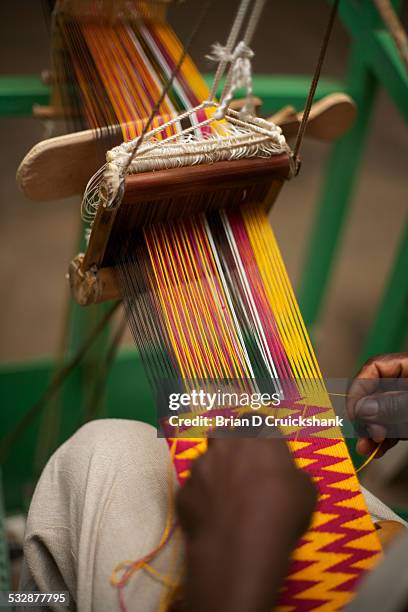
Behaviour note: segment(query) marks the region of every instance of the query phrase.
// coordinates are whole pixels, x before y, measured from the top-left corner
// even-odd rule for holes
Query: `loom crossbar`
[[[210,164],[130,175],[126,178],[124,194],[120,205],[110,208],[101,202],[93,225],[89,243],[86,253],[74,259],[69,270],[70,285],[74,299],[82,305],[101,302],[119,297],[114,269],[117,246],[129,232],[135,232],[147,224],[168,222],[221,208],[259,204],[267,210],[271,208],[283,183],[291,174],[291,163],[287,153],[265,158],[259,158],[217,162]]]

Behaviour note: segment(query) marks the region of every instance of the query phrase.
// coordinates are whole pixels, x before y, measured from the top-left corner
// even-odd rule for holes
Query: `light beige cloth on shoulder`
[[[21,586],[23,591],[69,591],[71,607],[51,606],[52,610],[87,612],[113,612],[120,609],[117,590],[110,584],[110,577],[115,566],[122,561],[139,559],[154,549],[161,538],[169,510],[169,501],[175,493],[177,485],[166,440],[158,439],[154,427],[135,421],[105,419],[90,422],[80,429],[54,453],[44,470],[36,488],[28,515],[24,548],[25,557]],[[139,570],[130,580],[123,593],[127,612],[158,612],[168,591],[161,582],[145,570]],[[182,572],[182,537],[177,529],[170,541],[151,563],[154,568],[175,582]],[[393,512],[369,492],[363,491],[374,520],[387,519],[400,520]],[[43,606],[37,612],[44,612]]]

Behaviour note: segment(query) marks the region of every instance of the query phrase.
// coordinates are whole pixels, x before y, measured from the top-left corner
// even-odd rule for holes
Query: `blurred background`
[[[322,371],[326,377],[349,377],[353,375],[387,281],[407,214],[407,126],[385,90],[379,88],[360,171],[357,175],[350,211],[329,282],[327,295],[312,333]],[[15,172],[22,158],[34,144],[47,136],[49,126],[29,116],[0,117],[1,142],[0,191],[1,211],[0,240],[0,283],[3,290],[2,311],[0,319],[0,360],[7,364],[54,355],[59,343],[64,310],[68,297],[66,274],[68,263],[78,249],[78,235],[80,224],[79,199],[41,203],[28,202],[16,187]],[[313,71],[329,11],[329,3],[324,0],[269,0],[253,46],[256,53],[254,64],[255,73],[310,75]],[[270,217],[293,284],[297,289],[331,145],[307,140],[303,146],[301,175],[285,186]],[[49,35],[40,0],[19,0],[13,3],[2,3],[0,26],[0,71],[1,75],[38,74],[49,66]],[[215,4],[216,12],[193,45],[191,55],[205,73],[213,69],[206,57],[212,42],[225,40],[236,5],[236,0],[224,0]],[[407,471],[404,460],[396,478],[387,478],[387,458],[382,468],[373,463],[363,477],[384,500],[394,505],[408,504]],[[350,49],[350,36],[339,19],[335,26],[323,71],[325,77],[345,78]],[[198,0],[190,0],[169,11],[169,21],[182,40],[186,39],[197,11]],[[402,21],[407,22],[408,7],[405,1],[402,11]],[[132,341],[129,334],[123,341],[129,345]]]

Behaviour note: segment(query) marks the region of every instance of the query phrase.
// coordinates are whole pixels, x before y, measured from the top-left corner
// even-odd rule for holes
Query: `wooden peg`
[[[281,126],[286,123],[288,124],[291,122],[297,121],[297,114],[295,108],[289,105],[284,107],[278,111],[267,119],[277,125]]]
[[[350,129],[356,114],[356,107],[354,101],[347,95],[343,93],[335,93],[326,96],[314,104],[311,109],[306,129],[306,136],[318,140],[326,142],[331,142],[345,133]],[[280,125],[285,136],[289,140],[296,136],[304,112],[294,113],[292,107],[286,107],[268,119],[279,125]]]
[[[104,140],[103,136],[97,140],[94,131],[88,130],[45,140],[34,146],[25,157],[18,168],[16,177],[18,186],[29,199],[36,201],[44,201],[69,197],[83,192],[88,181],[93,175],[105,162],[106,150],[120,143],[122,139],[118,134],[116,139],[110,134],[106,133],[106,146],[104,146]]]
[[[34,104],[32,110],[33,117],[37,119],[44,120],[62,120],[66,118],[75,117],[79,117],[79,114],[74,112],[73,110],[62,109],[55,105],[44,105]]]
[[[70,262],[68,273],[68,278],[72,296],[79,305],[84,306],[120,298],[120,292],[119,287],[114,269],[110,267],[99,269],[93,267],[87,270],[83,269],[84,254],[79,254]]]
[[[232,100],[229,106],[232,109],[239,112],[245,104],[246,100],[247,99],[238,98],[233,100]],[[253,95],[252,99],[252,103],[254,106],[255,110],[255,114],[258,114],[260,108],[262,104],[262,100],[259,98]]]

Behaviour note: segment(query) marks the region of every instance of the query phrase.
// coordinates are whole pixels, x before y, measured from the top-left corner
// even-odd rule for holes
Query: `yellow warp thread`
[[[368,466],[376,456],[380,449],[382,445],[382,441],[380,444],[379,442],[377,446],[374,450],[364,462],[356,469],[356,473],[358,473]]]
[[[333,410],[323,380],[274,236],[265,213],[259,209],[242,207],[241,211],[260,275],[275,318],[279,334],[299,389],[305,413],[309,406],[319,406],[327,410],[321,416],[333,417]],[[352,596],[352,592],[341,588],[349,575],[345,572],[332,570],[338,562],[347,557],[346,553],[324,552],[324,548],[343,536],[330,532],[330,522],[334,516],[317,509],[314,515],[312,527],[305,536],[307,543],[295,550],[293,558],[301,563],[308,562],[307,566],[291,576],[289,580],[312,581],[313,585],[303,596],[326,601],[325,606],[318,609],[336,610],[346,605]],[[359,567],[368,569],[374,565],[380,552],[380,547],[362,496],[360,492],[357,477],[340,431],[334,428],[322,437],[333,438],[333,446],[315,451],[316,459],[320,454],[339,459],[333,467],[322,468],[347,476],[331,486],[340,489],[347,489],[357,494],[339,504],[338,511],[341,517],[342,507],[362,510],[355,519],[345,521],[348,529],[354,529],[356,533],[367,532],[355,545],[374,554],[359,562]],[[289,442],[290,449],[296,454],[311,443],[297,438]],[[166,303],[166,317],[177,318],[178,305],[176,299]],[[180,452],[180,460],[188,458],[186,453],[193,455],[196,448],[203,443],[197,439],[195,447]],[[306,469],[315,459],[296,458],[297,466]],[[193,340],[185,344],[183,339],[182,353],[194,346]],[[199,240],[198,249],[204,260],[203,267],[207,269],[202,245]],[[192,368],[199,367],[191,360]],[[327,523],[327,531],[321,528]],[[303,598],[299,595],[299,606]],[[188,474],[183,471],[182,478]],[[212,325],[211,318],[207,325]],[[195,235],[199,232],[196,226]]]

